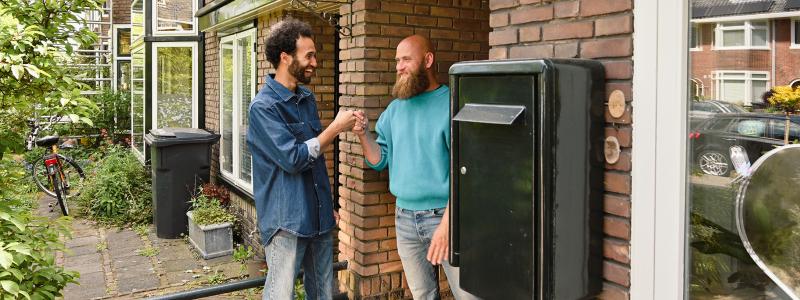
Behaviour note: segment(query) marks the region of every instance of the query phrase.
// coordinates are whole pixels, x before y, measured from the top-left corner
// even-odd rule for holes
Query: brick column
[[[392,99],[390,92],[395,79],[395,47],[405,37],[416,33],[431,38],[435,48],[437,77],[440,83],[448,83],[447,70],[456,61],[484,59],[488,58],[488,7],[478,0],[449,1],[431,5],[427,2],[415,4],[398,1],[356,0],[351,7],[346,5],[341,8],[341,24],[353,23],[353,37],[343,37],[340,44],[340,77],[341,107],[364,110],[371,120],[370,129],[374,131],[374,123]],[[340,287],[351,299],[382,298],[398,299],[411,297],[402,274],[402,268],[396,248],[394,222],[395,197],[388,191],[388,173],[374,171],[365,165],[361,146],[353,133],[341,134],[339,187],[341,217],[339,237],[339,260],[349,260],[349,269],[340,273]],[[444,273],[440,271],[440,283],[444,296],[450,295]]]
[[[623,92],[628,103],[626,113],[621,118],[613,118],[606,112],[606,136],[617,136],[623,149],[617,164],[606,164],[604,208],[605,212],[604,223],[604,253],[605,259],[603,273],[605,281],[602,299],[629,299],[630,271],[631,144],[632,120],[631,111],[632,47],[632,0],[571,0],[553,1],[531,0],[490,0],[490,23],[493,30],[488,38],[491,48],[489,56],[493,59],[518,58],[583,58],[600,60],[606,68],[607,94],[617,89]]]

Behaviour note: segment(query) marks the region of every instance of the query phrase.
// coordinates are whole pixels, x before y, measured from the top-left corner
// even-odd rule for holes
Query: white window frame
[[[222,43],[232,42],[233,48],[233,64],[232,68],[234,77],[232,83],[233,87],[232,104],[233,108],[232,113],[232,147],[233,151],[232,160],[232,172],[228,172],[222,168],[223,161],[224,157],[222,152],[222,148],[224,144],[224,139],[220,139],[219,163],[220,163],[219,170],[225,180],[243,189],[248,193],[253,194],[252,176],[252,159],[251,162],[251,179],[249,183],[239,178],[241,170],[240,152],[241,144],[247,142],[241,140],[239,134],[242,114],[241,99],[241,84],[242,80],[240,72],[236,71],[240,69],[238,56],[239,54],[237,40],[249,36],[255,44],[257,40],[256,29],[254,28],[242,32],[224,37],[220,40],[219,62],[219,131],[221,135],[224,131],[225,117],[223,104],[224,74]],[[257,85],[257,73],[256,50],[254,47],[251,57],[251,85],[254,96]]]
[[[752,85],[753,81],[765,81],[768,89],[771,85],[770,73],[766,71],[731,70],[718,70],[713,72],[714,76],[715,92],[715,99],[723,99],[724,95],[724,91],[722,88],[722,81],[727,80],[745,80],[745,95],[752,95]],[[751,106],[753,98],[745,97],[743,104],[745,106]],[[766,75],[766,78],[753,78],[753,74]],[[733,74],[738,72],[742,77],[738,77],[734,75],[730,75],[726,76],[726,74]]]
[[[153,36],[189,36],[198,34],[198,26],[197,17],[194,16],[198,9],[197,5],[197,1],[192,0],[192,13],[191,11],[192,19],[192,31],[182,31],[178,32],[170,31],[158,31],[158,3],[164,0],[160,0],[158,1],[151,1],[151,8],[153,13],[151,23]]]
[[[198,96],[199,92],[198,81],[198,62],[197,58],[198,54],[198,46],[196,42],[159,42],[152,44],[153,54],[152,58],[151,71],[153,86],[151,92],[152,106],[151,111],[152,117],[151,130],[158,128],[158,100],[157,96],[159,83],[157,79],[158,77],[158,48],[191,47],[192,51],[192,107],[192,121],[191,123],[193,128],[198,128]]]
[[[686,148],[688,92],[688,45],[689,1],[662,0],[638,1],[633,9],[634,23],[633,44],[634,76],[632,86],[632,98],[639,104],[632,106],[635,119],[632,154],[636,161],[632,166],[631,247],[630,299],[688,299],[686,282],[687,198]]]
[[[112,89],[116,91],[118,86],[117,76],[119,71],[118,66],[119,66],[118,61],[126,61],[131,62],[132,58],[132,53],[126,57],[121,57],[117,56],[118,50],[118,41],[119,29],[126,29],[130,30],[131,34],[131,47],[133,38],[132,33],[132,29],[130,24],[120,25],[122,24],[112,24],[112,52],[113,57],[112,78]],[[131,49],[132,52],[132,46]]]
[[[741,21],[742,25],[735,26],[725,25],[725,23],[740,23],[738,22],[724,22],[716,23],[715,32],[715,45],[714,50],[770,50],[770,41],[771,33],[769,20],[748,20],[746,21]],[[745,35],[744,40],[745,45],[741,46],[724,46],[723,36],[723,32],[729,30],[743,30]],[[757,28],[766,30],[766,43],[762,46],[752,46],[752,31]],[[752,26],[753,22],[765,22],[765,26]]]
[[[696,33],[693,38],[692,36],[690,31],[689,38],[692,39],[692,38],[696,39],[697,40],[693,41],[695,43],[695,47],[691,48],[688,49],[691,51],[701,51],[703,50],[701,42],[702,42],[702,24],[692,24],[689,29],[696,31]]]
[[[795,19],[791,19],[790,25],[791,29],[791,40],[790,49],[800,49],[800,41],[796,41],[796,26],[800,24],[800,19],[793,18]]]
[[[145,76],[143,76],[142,105],[140,108],[143,115],[141,127],[142,127],[142,142],[139,146],[135,144],[135,140],[131,139],[131,143],[133,146],[135,156],[143,163],[145,163],[145,161],[147,146],[143,136],[147,134],[146,113],[146,93],[148,84]],[[133,120],[133,114],[136,108],[133,104],[132,98],[135,92],[133,82],[134,78],[133,73],[133,65],[131,60],[131,108],[131,135],[133,135],[135,131],[135,124]],[[136,47],[131,47],[131,58],[133,57]],[[146,53],[146,47],[141,47],[142,51]],[[146,70],[146,63],[141,66]],[[143,151],[140,151],[140,146]]]

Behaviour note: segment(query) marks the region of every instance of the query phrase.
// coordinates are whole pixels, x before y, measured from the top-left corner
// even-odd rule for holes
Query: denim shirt
[[[334,226],[332,195],[324,156],[320,154],[317,158],[308,151],[312,147],[307,141],[316,139],[322,129],[318,114],[314,95],[306,88],[297,85],[297,93],[292,92],[268,75],[266,83],[253,100],[249,108],[249,124],[247,132],[247,144],[252,154],[254,194],[259,228],[263,245],[267,245],[278,230],[284,230],[300,237],[314,237],[330,231]]]

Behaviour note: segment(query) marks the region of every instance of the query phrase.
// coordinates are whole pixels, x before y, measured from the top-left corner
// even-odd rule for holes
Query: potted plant
[[[789,115],[800,108],[800,89],[796,89],[789,86],[776,86],[770,91],[770,95],[768,99],[768,102],[777,108],[783,111],[786,117],[784,133],[784,144],[788,144],[790,122]]]
[[[231,254],[233,252],[232,227],[235,217],[226,210],[220,203],[219,198],[204,192],[206,186],[199,188],[198,193],[191,198],[192,210],[187,212],[189,229],[189,239],[191,243],[200,253],[204,259],[208,259]]]

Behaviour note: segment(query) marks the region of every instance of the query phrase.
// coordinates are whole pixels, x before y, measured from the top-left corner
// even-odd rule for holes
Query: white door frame
[[[634,36],[633,121],[632,175],[631,262],[631,299],[686,299],[686,284],[687,278],[685,270],[687,221],[686,216],[687,199],[686,192],[686,111],[688,95],[688,21],[689,1],[661,0],[635,1],[634,16]]]

